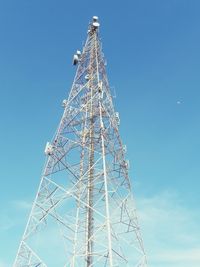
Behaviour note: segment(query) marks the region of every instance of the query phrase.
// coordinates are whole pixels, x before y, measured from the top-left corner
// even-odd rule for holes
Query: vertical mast
[[[86,256],[86,266],[89,267],[92,265],[93,259],[93,231],[94,227],[93,208],[94,186],[94,145],[94,106],[95,104],[93,99],[95,92],[95,83],[97,72],[97,62],[95,61],[96,57],[96,42],[97,38],[96,38],[98,27],[99,26],[97,21],[98,19],[99,18],[95,17],[93,19],[93,24],[90,25],[89,32],[88,32],[90,36],[91,40],[91,47],[90,54],[88,71],[89,79],[90,101],[90,112],[89,135],[90,144],[89,153],[89,169],[88,186],[87,191],[88,189],[88,198],[87,221],[87,237],[86,243],[87,241]]]
[[[92,262],[92,255],[93,243],[92,239],[93,229],[93,209],[92,211],[93,205],[93,188],[94,172],[93,168],[94,162],[94,127],[93,106],[93,96],[94,92],[93,83],[93,71],[92,64],[93,52],[93,48],[91,51],[89,67],[89,75],[90,79],[89,83],[90,97],[90,110],[89,137],[90,142],[89,140],[90,145],[89,150],[89,166],[88,187],[87,186],[88,193],[88,199],[87,220],[87,248],[86,257],[87,267],[91,266]]]

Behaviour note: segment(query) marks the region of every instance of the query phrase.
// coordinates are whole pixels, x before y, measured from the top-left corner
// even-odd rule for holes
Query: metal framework
[[[135,211],[133,197],[128,173],[129,163],[125,158],[126,148],[122,143],[119,133],[119,115],[114,109],[105,67],[105,62],[99,37],[99,24],[96,16],[89,25],[87,39],[82,52],[75,59],[78,66],[74,81],[68,99],[63,101],[64,112],[58,128],[52,142],[48,143],[45,151],[48,155],[37,194],[21,241],[13,267],[44,267],[48,266],[81,267],[147,267],[146,258],[137,218]]]

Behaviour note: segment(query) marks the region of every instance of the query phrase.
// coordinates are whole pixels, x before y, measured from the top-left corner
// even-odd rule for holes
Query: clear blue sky
[[[131,175],[146,249],[150,267],[200,267],[200,234],[199,230],[200,176],[200,32],[200,0],[170,0],[164,1],[156,0],[104,1],[24,0],[0,0],[0,118],[1,126],[0,137],[1,159],[0,177],[1,181],[0,208],[0,267],[8,267],[12,264],[30,209],[30,204],[36,192],[45,158],[43,152],[46,141],[50,140],[56,128],[62,113],[61,102],[68,95],[75,71],[71,64],[74,51],[82,46],[82,42],[85,40],[88,23],[93,15],[98,15],[101,23],[101,34],[104,52],[108,63],[107,67],[110,84],[116,90],[115,108],[120,112],[121,124],[120,128],[123,141],[127,146],[129,159],[131,164]]]

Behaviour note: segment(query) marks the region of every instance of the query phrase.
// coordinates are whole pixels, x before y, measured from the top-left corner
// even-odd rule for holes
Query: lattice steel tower
[[[105,67],[105,62],[99,37],[99,26],[98,17],[93,17],[93,21],[89,25],[88,36],[82,52],[77,51],[73,59],[73,64],[77,66],[77,71],[68,99],[63,100],[64,112],[58,128],[52,142],[48,142],[45,151],[47,159],[37,194],[14,263],[13,267],[58,267],[62,266],[67,267],[147,267],[146,258],[134,206],[130,182],[128,174],[129,163],[125,158],[126,148],[121,141],[119,133],[119,115],[114,109]]]

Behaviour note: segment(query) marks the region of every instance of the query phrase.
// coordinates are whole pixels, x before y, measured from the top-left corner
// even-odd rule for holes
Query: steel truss
[[[119,115],[114,109],[105,67],[105,62],[101,47],[98,28],[91,23],[89,27],[88,36],[79,61],[76,75],[68,98],[65,102],[64,113],[56,133],[52,141],[51,146],[40,184],[13,267],[44,267],[48,266],[81,267],[147,267],[146,258],[137,218],[135,211],[132,192],[128,174],[128,162],[125,158],[126,149],[123,145],[119,133]]]

